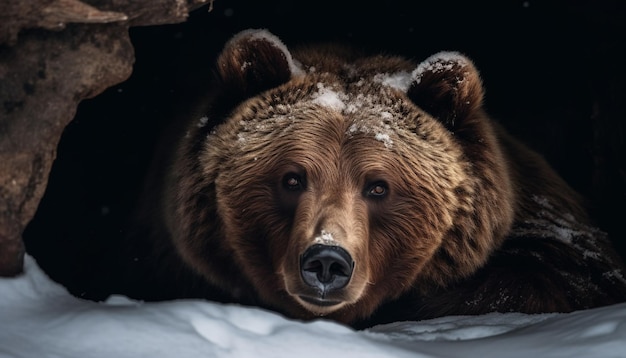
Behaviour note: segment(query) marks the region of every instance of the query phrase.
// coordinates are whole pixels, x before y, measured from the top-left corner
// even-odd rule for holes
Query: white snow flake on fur
[[[541,205],[544,209],[537,212],[536,217],[526,221],[518,227],[514,228],[512,235],[519,237],[536,237],[561,241],[579,252],[581,256],[584,260],[592,260],[598,262],[604,262],[609,259],[603,253],[602,244],[606,245],[607,238],[605,233],[596,228],[592,227],[576,222],[575,218],[569,213],[556,213],[554,207],[547,198],[535,195],[531,197],[533,201]],[[625,279],[620,269],[604,273],[605,279],[623,280]]]
[[[393,138],[396,137],[397,122],[402,120],[402,116],[394,106],[380,98],[387,98],[390,94],[389,88],[406,91],[411,81],[409,72],[398,72],[391,74],[377,74],[371,77],[364,77],[358,81],[357,86],[365,86],[372,83],[379,83],[383,85],[379,93],[343,92],[341,85],[319,81],[316,85],[317,90],[312,92],[309,98],[296,104],[284,105],[279,104],[275,105],[276,115],[272,117],[261,120],[242,121],[240,125],[242,131],[236,135],[239,145],[245,145],[250,133],[267,132],[274,128],[279,121],[288,120],[293,123],[297,122],[297,112],[301,105],[315,104],[344,115],[352,122],[345,134],[350,137],[360,133],[368,135],[380,142],[388,149],[392,148],[394,144]],[[310,67],[309,71],[316,71]]]
[[[467,60],[464,56],[457,52],[439,52],[429,57],[421,63],[418,66],[412,73],[412,78],[419,84],[425,72],[430,72],[436,73],[453,70],[456,67],[464,67],[468,65]]]
[[[391,148],[393,144],[393,142],[390,137],[389,134],[385,133],[378,133],[375,135],[375,139],[383,143],[384,144],[386,148]]]
[[[240,72],[245,72],[245,71],[248,67],[252,65],[252,63],[248,61],[245,61],[241,66],[240,70],[242,71]]]
[[[617,269],[615,270],[614,270],[603,273],[603,277],[608,278],[606,279],[611,279],[623,282],[626,282],[626,278],[624,278],[622,271],[623,270]]]
[[[338,245],[338,242],[336,241],[331,233],[323,229],[322,228],[320,235],[320,236],[315,237],[314,242],[317,244],[336,246]]]
[[[393,141],[391,137],[393,132],[391,126],[383,121],[378,122],[366,121],[362,120],[352,124],[349,128],[346,134],[352,136],[358,133],[368,134],[372,134],[376,140],[383,143],[385,147],[389,149],[393,147]]]
[[[317,104],[346,115],[356,115],[354,121],[346,132],[347,135],[352,136],[358,133],[368,134],[384,144],[386,148],[392,148],[393,142],[394,131],[392,127],[395,117],[393,110],[389,107],[380,103],[380,99],[378,96],[369,94],[365,95],[361,93],[353,94],[348,94],[342,91],[333,89],[325,83],[320,82],[316,84],[318,91],[313,94],[311,98],[312,103]],[[385,81],[385,78],[396,78],[379,76],[377,81]]]
[[[208,120],[208,117],[206,116],[204,116],[200,118],[198,123],[197,126],[201,128],[202,127],[203,127],[207,124]]]
[[[347,107],[343,100],[348,98],[344,93],[337,92],[329,88],[325,87],[323,83],[317,83],[318,92],[314,96],[313,103],[315,103],[332,109],[339,112],[343,111]]]
[[[403,92],[407,92],[413,80],[411,73],[404,71],[399,72],[390,74],[386,73],[382,74],[378,74],[373,77],[373,81],[377,82],[389,87],[397,89]]]
[[[555,239],[567,244],[575,248],[581,252],[585,258],[595,259],[601,256],[595,246],[595,228],[589,227],[581,224],[574,227],[572,220],[573,216],[568,213],[561,213],[559,217],[553,213],[554,209],[548,199],[542,196],[533,195],[532,200],[546,209],[537,213],[537,218],[525,221],[532,226],[532,230],[525,233],[527,236],[537,236]],[[573,239],[585,237],[590,246],[593,247],[594,251],[580,247]]]
[[[387,120],[392,120],[393,118],[393,114],[390,114],[392,113],[386,111],[382,111],[380,114],[382,119]]]

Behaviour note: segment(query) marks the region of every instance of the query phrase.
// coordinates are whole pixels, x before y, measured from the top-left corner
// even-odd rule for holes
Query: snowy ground
[[[323,358],[334,357],[524,357],[626,357],[626,304],[566,314],[527,315],[521,314],[490,314],[473,317],[448,317],[418,322],[405,322],[379,326],[359,332],[334,323],[322,321],[304,323],[288,320],[276,314],[260,310],[194,300],[157,303],[139,303],[123,297],[114,297],[106,303],[95,303],[74,298],[42,272],[31,257],[27,257],[24,276],[13,279],[0,279],[0,357],[75,357],[80,358],[109,357],[256,357]]]

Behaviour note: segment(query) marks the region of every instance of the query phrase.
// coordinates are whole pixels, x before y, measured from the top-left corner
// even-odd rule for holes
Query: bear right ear
[[[290,80],[293,75],[301,72],[294,62],[290,53],[286,47],[277,37],[266,30],[251,29],[240,32],[227,42],[217,61],[217,69],[225,90],[230,94],[245,98],[252,96],[268,89],[276,87]]]

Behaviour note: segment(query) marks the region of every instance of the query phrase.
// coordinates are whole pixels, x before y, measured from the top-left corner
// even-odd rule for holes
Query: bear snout
[[[350,254],[344,249],[336,245],[314,244],[307,249],[300,257],[300,273],[303,281],[309,286],[315,289],[319,292],[319,298],[324,299],[328,293],[341,289],[347,286],[351,279],[354,267],[354,262]]]

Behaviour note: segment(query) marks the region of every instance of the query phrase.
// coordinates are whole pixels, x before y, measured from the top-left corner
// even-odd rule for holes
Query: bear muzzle
[[[307,249],[300,257],[300,273],[302,281],[312,290],[308,291],[316,294],[300,294],[299,298],[303,301],[309,304],[322,307],[328,307],[338,305],[345,302],[342,300],[334,298],[335,294],[345,288],[350,282],[353,272],[355,264],[350,254],[344,249],[336,245],[314,244]]]

